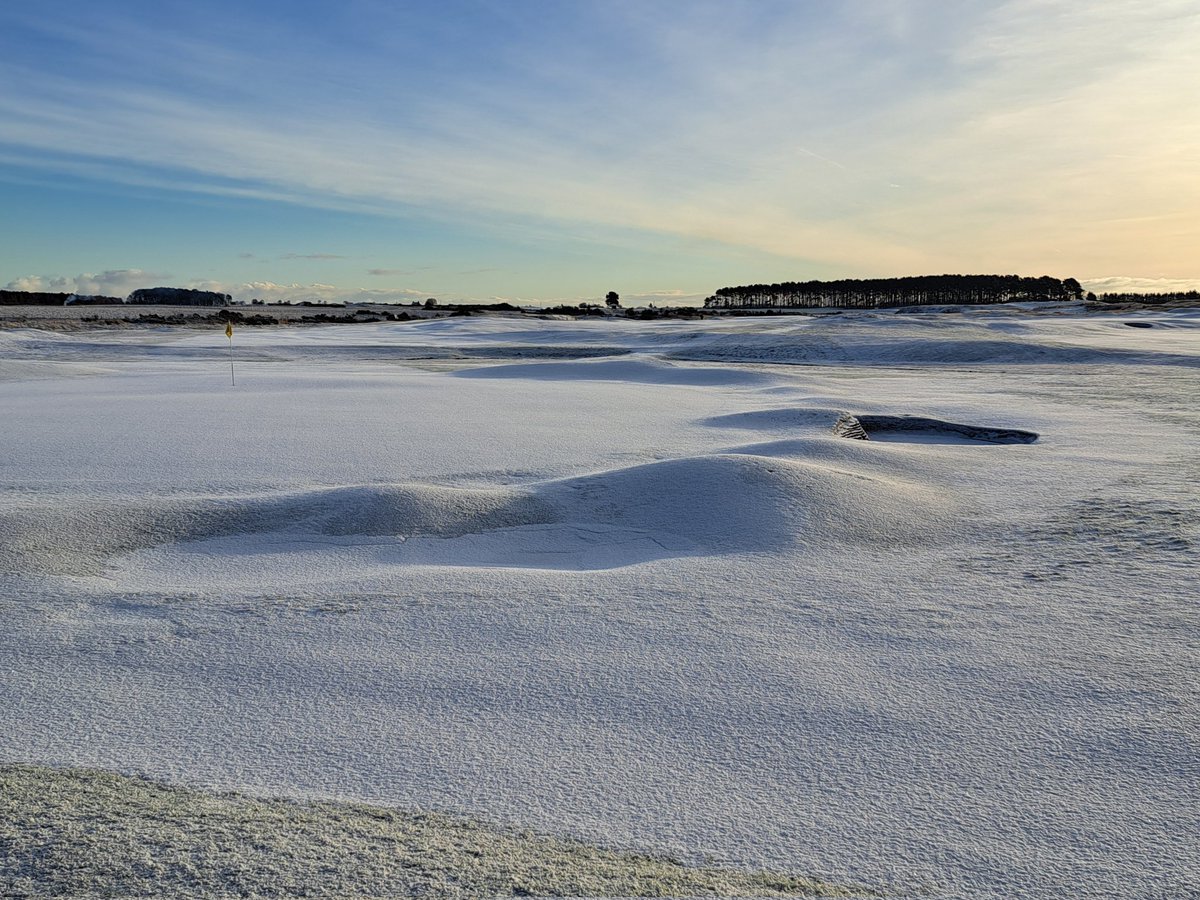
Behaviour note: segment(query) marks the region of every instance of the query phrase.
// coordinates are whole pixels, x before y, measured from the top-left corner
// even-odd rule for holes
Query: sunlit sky
[[[952,272],[1072,275],[1094,290],[1200,288],[1200,4],[1193,0],[753,0],[580,0],[558,3],[511,0],[271,0],[9,0],[0,14],[0,287],[116,294],[158,284],[223,289],[242,299],[597,299],[614,289],[628,301],[693,301],[731,283]]]

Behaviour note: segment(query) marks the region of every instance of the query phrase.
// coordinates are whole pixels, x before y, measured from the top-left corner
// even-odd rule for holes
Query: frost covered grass
[[[0,895],[10,898],[173,897],[204,898],[255,897],[397,898],[427,896],[453,898],[521,896],[572,897],[704,897],[864,896],[863,892],[792,875],[687,865],[669,857],[608,850],[580,842],[487,825],[470,819],[345,803],[300,802],[204,792],[91,770],[59,770],[27,765],[0,765]]]

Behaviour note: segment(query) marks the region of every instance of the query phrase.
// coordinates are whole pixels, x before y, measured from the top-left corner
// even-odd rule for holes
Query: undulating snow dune
[[[485,318],[236,332],[234,387],[224,334],[164,330],[64,334],[0,330],[0,762],[91,766],[202,787],[440,810],[603,843],[868,885],[892,897],[1200,897],[1200,609],[1200,455],[1200,317],[1180,312],[1127,319],[984,311],[652,323]],[[1033,444],[997,444],[928,425],[858,442],[832,433],[841,414],[905,416],[1038,433]]]

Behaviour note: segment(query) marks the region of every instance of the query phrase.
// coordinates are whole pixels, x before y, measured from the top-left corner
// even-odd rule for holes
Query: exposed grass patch
[[[1,765],[0,770],[0,895],[14,898],[187,897],[425,897],[572,896],[578,897],[787,896],[860,896],[862,892],[793,875],[685,865],[669,857],[608,850],[576,841],[506,829],[461,818],[352,804],[268,800],[165,786],[139,778],[87,770],[59,770],[27,765]]]

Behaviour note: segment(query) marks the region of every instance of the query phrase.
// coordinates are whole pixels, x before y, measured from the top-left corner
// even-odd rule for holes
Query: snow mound
[[[913,482],[800,460],[763,456],[727,454],[666,461],[601,473],[552,484],[541,493],[565,522],[596,522],[655,535],[666,546],[708,553],[769,551],[821,541],[902,543],[933,535],[936,514],[946,513],[946,499],[930,488]]]
[[[80,501],[67,505],[26,506],[0,516],[0,571],[18,572],[35,571],[65,575],[86,575],[101,572],[111,558],[148,548],[241,535],[271,533],[390,536],[405,539],[417,536],[450,537],[552,521],[553,512],[545,503],[525,493],[501,488],[467,489],[426,485],[398,485],[390,486],[353,486],[277,495],[254,495],[230,498],[184,496],[122,501]]]
[[[596,570],[679,556],[775,552],[823,543],[908,545],[937,539],[954,506],[941,493],[912,479],[873,471],[853,460],[789,458],[735,453],[670,460],[538,484],[524,490],[504,488],[466,489],[421,484],[353,486],[297,493],[219,498],[190,496],[23,507],[0,517],[0,571],[83,576],[111,572],[117,559],[138,557],[138,566],[165,571],[175,564],[155,564],[143,550],[167,560],[173,547],[195,561],[205,557],[273,557],[272,565],[303,566],[314,551],[314,537],[324,536],[332,554],[346,554],[350,546],[368,546],[377,564]],[[382,538],[365,544],[344,540],[358,536]]]
[[[940,483],[962,469],[960,464],[950,464],[934,455],[924,446],[907,446],[903,442],[848,441],[829,434],[827,419],[821,435],[793,437],[777,440],[759,441],[727,448],[723,452],[727,454],[802,460],[808,464],[874,479],[890,479],[904,485],[930,485],[935,478]]]
[[[470,489],[424,485],[402,485],[340,488],[328,491],[320,496],[320,511],[316,517],[323,533],[334,535],[380,535],[453,537],[499,529],[552,522],[552,510],[536,497],[520,491],[500,488]]]
[[[840,413],[837,407],[831,406],[827,408],[807,407],[793,407],[778,409],[758,410],[713,416],[701,420],[700,424],[716,427],[764,431],[787,430],[817,426],[825,428],[832,419],[836,419]]]

